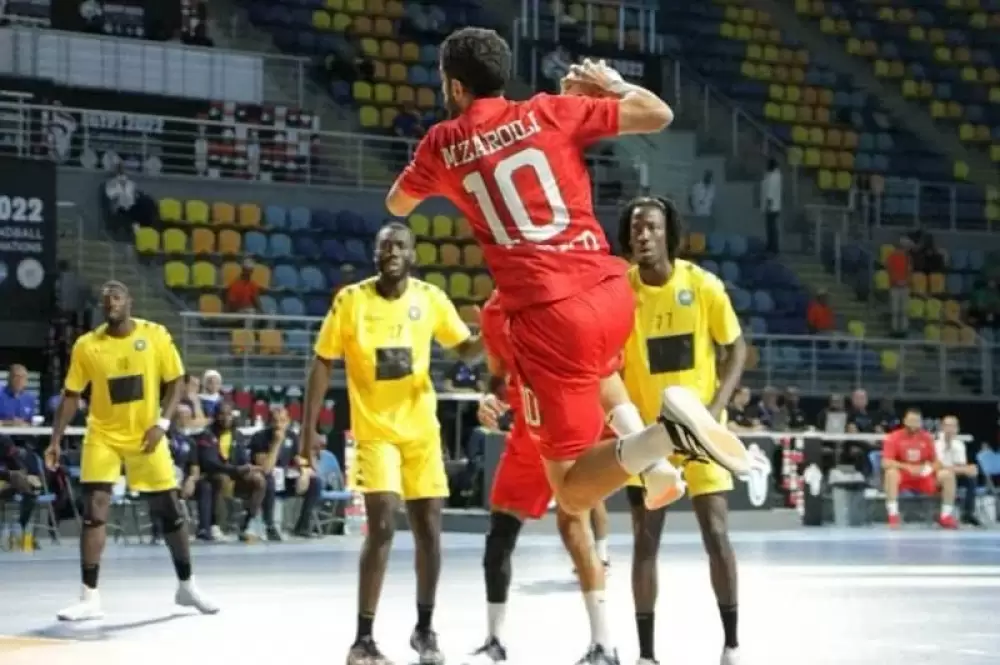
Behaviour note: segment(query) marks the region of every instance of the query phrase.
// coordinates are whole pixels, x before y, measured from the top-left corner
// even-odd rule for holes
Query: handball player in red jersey
[[[574,65],[563,83],[565,95],[539,94],[524,102],[509,101],[503,95],[511,72],[511,48],[494,30],[465,27],[451,34],[440,46],[440,65],[444,98],[453,119],[434,125],[420,143],[412,160],[391,188],[385,203],[393,215],[406,217],[427,197],[445,195],[469,220],[510,318],[510,335],[519,377],[537,400],[540,418],[527,424],[538,433],[548,479],[563,510],[583,514],[637,473],[644,480],[649,507],[658,507],[678,498],[683,480],[664,458],[676,453],[711,459],[738,475],[748,471],[748,454],[738,438],[714,420],[694,394],[680,387],[664,390],[662,421],[644,429],[634,405],[616,415],[629,421],[621,439],[597,444],[606,420],[600,401],[601,379],[616,374],[621,351],[634,325],[634,297],[626,276],[626,263],[612,256],[604,233],[593,212],[591,187],[583,152],[591,143],[621,135],[662,131],[673,119],[670,107],[650,91],[626,82],[603,62]]]

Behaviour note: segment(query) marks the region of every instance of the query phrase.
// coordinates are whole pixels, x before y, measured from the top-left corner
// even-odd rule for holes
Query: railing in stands
[[[987,233],[1000,226],[1000,191],[987,191],[985,203],[977,203],[979,189],[969,185],[969,200],[963,200],[959,186],[955,182],[935,181],[925,181],[909,178],[887,177],[876,175],[866,179],[856,178],[851,198],[862,213],[867,224],[875,228],[900,229],[920,227],[935,231]]]

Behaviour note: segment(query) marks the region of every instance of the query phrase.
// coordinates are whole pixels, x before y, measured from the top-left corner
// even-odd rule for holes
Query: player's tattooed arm
[[[747,358],[747,345],[744,337],[741,335],[731,344],[719,347],[719,384],[714,397],[709,407],[710,412],[717,420],[730,401],[734,392],[739,387]]]
[[[329,385],[333,367],[333,360],[314,355],[308,375],[303,403],[302,426],[299,443],[299,453],[300,463],[311,459],[314,439],[318,435],[317,431],[319,414],[322,408],[324,398]]]

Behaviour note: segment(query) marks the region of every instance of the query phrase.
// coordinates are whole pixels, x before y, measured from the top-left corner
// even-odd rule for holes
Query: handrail
[[[927,229],[960,233],[991,233],[994,226],[985,214],[966,219],[959,219],[959,183],[945,181],[930,181],[911,178],[872,176],[865,187],[857,176],[852,194],[866,194],[859,199],[865,210],[869,223],[875,227],[897,229],[921,226]],[[940,214],[940,205],[947,205],[945,215]],[[1000,204],[997,204],[997,214],[1000,218]],[[937,199],[938,209],[931,208]]]

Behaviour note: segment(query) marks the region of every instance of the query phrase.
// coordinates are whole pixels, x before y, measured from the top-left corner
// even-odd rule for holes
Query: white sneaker
[[[737,476],[742,476],[750,470],[750,458],[744,445],[737,436],[713,418],[706,408],[694,393],[684,387],[672,386],[663,390],[661,408],[661,417],[673,441],[675,452],[696,459],[710,459]]]
[[[658,510],[682,498],[686,490],[686,484],[682,476],[681,471],[670,464],[666,460],[662,460],[639,475],[644,487],[645,505],[648,510]]]
[[[104,615],[101,604],[99,591],[82,585],[81,590],[80,601],[62,610],[57,614],[57,618],[62,621],[67,621],[74,622],[103,619]]]
[[[220,542],[225,541],[226,537],[224,533],[218,525],[213,525],[210,530],[210,533],[212,540]]]
[[[183,607],[191,607],[196,609],[203,614],[215,614],[219,611],[219,607],[206,596],[197,589],[193,577],[187,581],[180,583],[175,595],[174,601],[176,605]]]
[[[739,665],[740,661],[739,654],[739,650],[735,648],[725,648],[722,655],[720,665]]]

